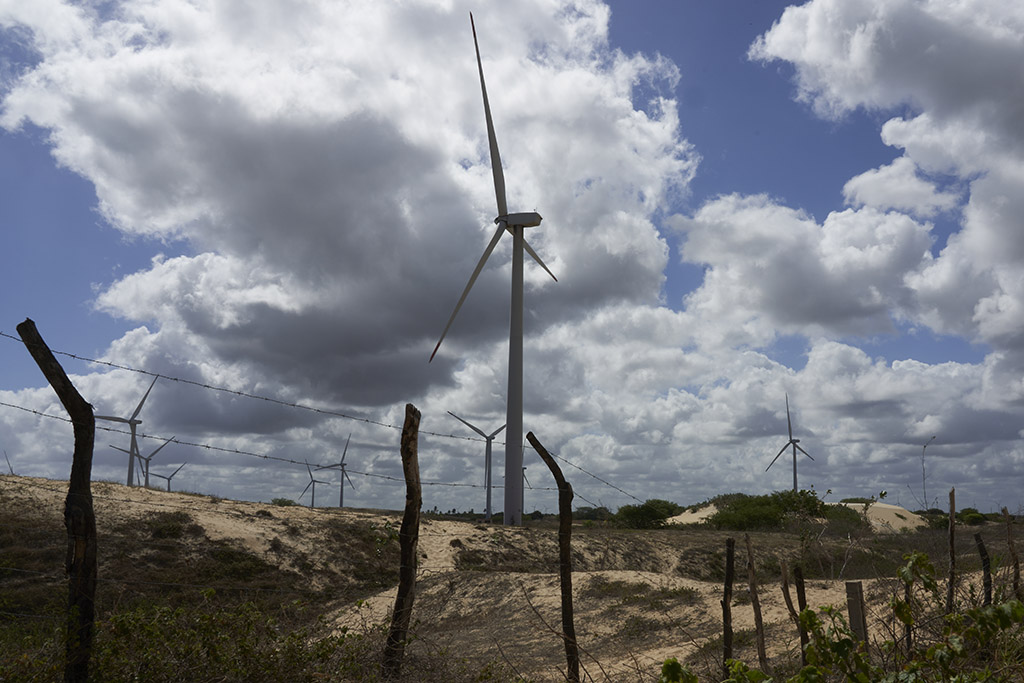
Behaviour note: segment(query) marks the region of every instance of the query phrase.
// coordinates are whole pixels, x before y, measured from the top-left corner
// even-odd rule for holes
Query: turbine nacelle
[[[542,218],[539,213],[533,212],[524,212],[520,213],[512,213],[502,216],[498,216],[494,221],[495,224],[504,223],[508,228],[517,227],[536,227],[540,225]]]

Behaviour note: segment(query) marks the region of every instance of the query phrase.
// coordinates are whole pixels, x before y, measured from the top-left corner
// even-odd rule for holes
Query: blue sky
[[[546,216],[529,238],[559,277],[557,286],[527,272],[527,423],[557,452],[635,495],[689,502],[727,490],[764,491],[789,486],[787,471],[762,470],[785,440],[785,393],[815,461],[801,464],[801,482],[842,495],[871,495],[885,489],[910,508],[920,503],[920,446],[935,432],[928,494],[955,485],[967,495],[1019,507],[1014,475],[1021,460],[1022,239],[1013,220],[1024,159],[1013,112],[1021,86],[1012,77],[1024,21],[1015,4],[851,1],[709,3],[541,2],[497,9],[413,3],[404,11],[313,4],[289,15],[277,4],[231,17],[171,0],[151,5],[112,3],[101,16],[53,2],[47,11],[0,9],[0,158],[2,249],[9,285],[0,301],[0,332],[29,316],[54,348],[158,373],[367,418],[371,423],[311,417],[163,380],[147,405],[146,432],[300,461],[327,462],[354,431],[350,457],[364,468],[350,504],[397,508],[395,489],[370,476],[396,473],[393,425],[407,400],[420,406],[429,432],[459,433],[447,409],[486,425],[503,419],[508,260],[498,248],[434,364],[424,361],[487,239],[493,202],[467,16],[474,9],[511,202]],[[302,466],[199,453],[178,445],[161,453],[184,487],[253,499],[298,495],[307,477]],[[0,436],[21,473],[66,477],[56,421],[0,409]],[[4,337],[1,401],[45,412],[60,412],[21,346]],[[128,411],[147,385],[144,376],[67,361],[99,412]],[[429,437],[424,478],[466,483],[481,480],[482,443]],[[436,487],[438,507],[474,507],[475,489]],[[97,477],[116,479],[123,468],[115,452],[97,449]],[[632,500],[591,480],[581,492],[614,507]],[[250,474],[243,486],[230,474],[240,466]]]

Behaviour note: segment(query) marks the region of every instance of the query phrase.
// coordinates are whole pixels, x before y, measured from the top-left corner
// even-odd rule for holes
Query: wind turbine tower
[[[136,431],[137,427],[142,421],[137,419],[142,407],[156,382],[160,376],[156,376],[137,406],[130,418],[111,416],[96,415],[95,418],[109,421],[125,423],[129,425],[131,435],[130,442],[130,451],[125,451],[130,453],[128,461],[127,480],[127,486],[134,486],[134,462],[137,457],[141,457],[139,454]]]
[[[339,468],[341,475],[339,502],[339,508],[343,508],[344,484],[346,478],[354,490],[354,484],[345,469],[345,459],[351,437],[351,433],[346,442],[341,459],[339,463],[315,468],[318,470]]]
[[[766,469],[766,473],[787,448],[792,447],[793,469],[793,491],[798,493],[797,474],[797,449],[813,461],[814,460],[799,444],[800,440],[793,438],[792,422],[791,420],[787,392],[786,397],[787,421],[789,437],[789,441],[782,448]]]
[[[484,485],[486,489],[485,521],[491,521],[492,515],[491,497],[492,479],[492,461],[491,457],[493,440],[501,431],[505,429],[506,425],[503,425],[489,435],[477,427],[452,412],[448,410],[448,414],[461,422],[485,439],[486,444],[485,455],[485,476]]]
[[[470,14],[488,136],[490,159],[498,212],[495,222],[497,229],[472,274],[431,356],[432,360],[474,283],[491,253],[505,232],[511,233],[513,241],[511,300],[507,402],[507,430],[505,454],[505,476],[504,525],[520,525],[522,521],[522,502],[523,488],[520,471],[522,465],[523,423],[523,263],[525,250],[556,282],[555,277],[524,238],[524,228],[540,226],[542,218],[537,212],[508,213],[503,172],[490,109],[474,21]]]

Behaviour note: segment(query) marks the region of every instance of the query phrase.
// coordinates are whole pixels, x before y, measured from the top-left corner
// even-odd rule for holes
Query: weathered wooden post
[[[945,611],[946,614],[951,614],[953,610],[955,581],[955,488],[951,488],[949,495],[949,518],[948,527],[949,561],[948,578]]]
[[[801,614],[807,607],[804,579],[801,566],[797,564],[794,568],[794,579],[796,587],[798,607]],[[809,641],[809,636],[801,621],[799,625],[799,629],[801,644],[801,653],[802,665],[806,665],[806,652]]]
[[[847,581],[846,588],[847,602],[850,626],[853,631],[858,637],[863,645],[866,646],[868,639],[865,604],[864,600],[862,583],[858,581]]]
[[[565,479],[558,465],[531,431],[527,435],[528,440],[551,471],[556,481],[559,493],[559,563],[561,598],[561,609],[563,637],[567,663],[567,680],[578,683],[580,679],[580,663],[575,631],[572,595],[572,566],[571,549],[572,507],[573,493],[571,485]]]
[[[1014,541],[1012,534],[1012,521],[1010,516],[1006,507],[1002,507],[1002,513],[1006,524],[1007,542],[1013,568],[1012,581],[1013,594],[1019,600],[1024,600],[1020,585],[1020,564]]]
[[[28,318],[16,327],[21,339],[68,412],[73,425],[74,447],[68,494],[65,501],[64,520],[68,537],[66,559],[66,569],[69,579],[68,613],[66,632],[64,681],[69,682],[87,681],[93,636],[97,563],[96,525],[90,483],[95,430],[93,408],[78,392],[39,334],[33,321]]]
[[[744,538],[747,551],[748,561],[747,565],[749,586],[754,617],[758,656],[760,669],[767,673],[768,667],[765,642],[765,636],[762,615],[760,606],[751,540],[749,534],[745,534]]]
[[[732,590],[734,575],[735,540],[731,537],[726,539],[726,560],[723,598],[721,602],[723,613],[723,667],[725,678],[729,678],[729,672],[728,661],[733,658],[733,634],[731,614]]]
[[[987,606],[991,605],[992,599],[992,588],[991,565],[988,553],[980,533],[975,533],[974,538],[976,546],[982,561],[983,577],[983,587],[984,593],[983,602],[983,606]]]
[[[401,454],[404,476],[407,487],[405,508],[399,534],[400,548],[400,563],[399,585],[390,627],[385,646],[382,666],[385,679],[396,679],[400,672],[413,607],[416,579],[418,534],[422,499],[418,463],[418,430],[421,414],[412,404],[407,404],[401,442]]]
[[[784,560],[780,560],[780,564],[782,576],[782,592],[787,609],[792,621],[797,626],[801,641],[801,657],[802,665],[806,665],[805,641],[806,637],[798,612],[795,608],[790,594],[788,574],[788,563]]]

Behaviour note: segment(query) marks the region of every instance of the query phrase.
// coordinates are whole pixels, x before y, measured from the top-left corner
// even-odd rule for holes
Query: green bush
[[[668,518],[679,514],[685,509],[676,503],[659,499],[650,499],[639,505],[628,505],[620,507],[613,519],[616,525],[626,528],[639,529],[650,529],[664,527]]]
[[[740,531],[759,530],[774,530],[783,529],[789,521],[796,519],[823,518],[828,514],[828,506],[818,499],[815,492],[806,490],[795,492],[787,490],[759,496],[751,496],[743,494],[732,494],[721,496],[714,501],[718,509],[716,513],[708,518],[708,523],[715,528]]]
[[[294,506],[298,503],[290,499],[286,498],[273,498],[271,502],[274,505],[283,507]]]

